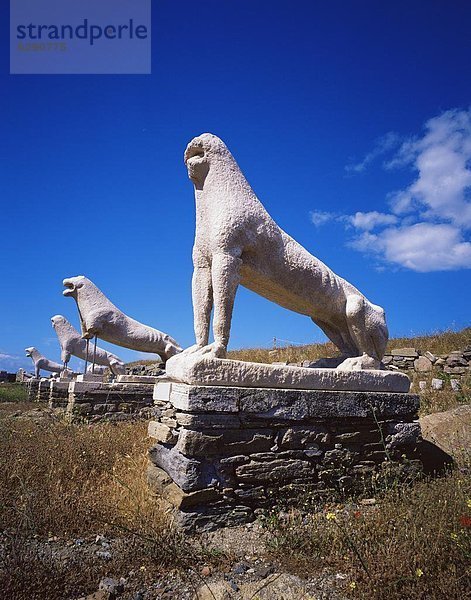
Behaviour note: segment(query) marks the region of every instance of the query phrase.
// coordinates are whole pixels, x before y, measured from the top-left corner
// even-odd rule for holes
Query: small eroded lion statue
[[[61,348],[61,359],[66,366],[69,362],[72,355],[86,361],[91,361],[95,358],[95,364],[90,365],[90,369],[96,374],[103,373],[107,366],[116,375],[125,374],[126,370],[124,363],[118,356],[99,347],[87,349],[87,342],[63,315],[56,315],[51,318],[52,325],[57,335]],[[98,365],[103,366],[103,370],[99,368]]]
[[[63,366],[55,362],[48,359],[44,356],[34,347],[27,347],[25,351],[26,356],[31,358],[34,364],[35,376],[36,379],[40,378],[40,371],[45,370],[54,373],[60,373],[67,370]]]
[[[196,211],[196,232],[193,254],[194,269],[192,286],[196,345],[184,351],[206,353],[221,358],[225,357],[229,338],[234,299],[239,284],[290,310],[310,317],[340,350],[345,359],[338,368],[345,369],[366,369],[379,368],[386,346],[388,335],[384,310],[368,301],[358,289],[339,276],[282,230],[269,215],[251,188],[226,145],[215,135],[205,133],[193,139],[185,150],[184,160],[195,189]],[[211,312],[214,307],[213,325],[214,343],[208,345]]]

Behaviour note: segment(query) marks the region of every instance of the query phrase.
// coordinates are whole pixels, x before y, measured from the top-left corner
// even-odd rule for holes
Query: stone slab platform
[[[166,364],[166,375],[175,381],[193,385],[206,385],[257,388],[273,388],[315,390],[400,392],[407,393],[410,388],[410,381],[406,374],[384,370],[365,370],[351,371],[329,368],[311,368],[295,366],[257,363],[208,357],[197,353],[191,354],[182,353],[170,358]]]
[[[155,441],[149,451],[148,481],[152,490],[174,507],[176,519],[184,531],[202,531],[254,520],[257,510],[269,509],[280,502],[296,502],[308,494],[311,498],[324,500],[334,494],[364,492],[384,471],[395,472],[394,478],[406,477],[411,469],[418,469],[416,448],[420,438],[420,427],[417,419],[419,397],[411,394],[380,392],[363,392],[200,386],[162,382],[155,389],[155,419],[149,423],[148,435]]]
[[[70,383],[69,381],[58,380],[60,381],[51,381],[49,391],[49,408],[55,408],[66,409],[68,402],[68,390]]]
[[[118,375],[117,380],[118,383],[140,383],[152,385],[158,382],[159,376],[138,375],[130,375],[127,374],[123,375]]]
[[[112,421],[119,421],[147,417],[146,410],[150,410],[153,404],[152,392],[154,384],[132,383],[107,383],[79,381],[69,383],[68,390],[68,401],[66,411],[69,419],[73,421],[83,421],[96,422],[105,420]]]
[[[418,396],[405,393],[371,392],[359,392],[254,388],[186,385],[188,384],[162,382],[155,385],[153,398],[170,402],[174,408],[190,413],[229,413],[250,414],[262,419],[277,419],[300,420],[311,418],[364,418],[371,417],[374,408],[378,419],[392,418],[396,416],[404,417],[417,414],[419,404]]]

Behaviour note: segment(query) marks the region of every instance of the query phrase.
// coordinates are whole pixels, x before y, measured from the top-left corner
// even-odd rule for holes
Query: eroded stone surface
[[[179,435],[176,449],[186,456],[209,456],[239,454],[243,451],[247,453],[261,452],[269,450],[273,445],[274,441],[272,432],[268,430],[225,430],[218,434],[210,434],[197,431],[183,429]]]
[[[420,428],[417,423],[418,397],[407,394],[298,390],[260,389],[187,386],[183,384],[173,384],[166,401],[160,401],[156,419],[149,428],[162,443],[154,444],[149,456],[157,471],[162,496],[179,509],[176,520],[185,531],[199,531],[225,526],[252,519],[256,509],[267,508],[280,502],[290,504],[311,499],[324,502],[335,494],[364,492],[379,476],[400,479],[409,477],[401,462],[414,463],[416,446],[420,438]],[[197,493],[208,492],[204,502]]]
[[[64,369],[63,365],[50,360],[45,357],[34,347],[29,347],[25,349],[26,356],[32,359],[34,365],[35,377],[39,379],[41,370],[44,370],[55,373],[60,373]]]
[[[170,395],[170,401],[175,408],[190,413],[224,412],[237,413],[242,421],[256,417],[260,419],[276,419],[299,420],[310,418],[371,418],[373,408],[378,419],[392,418],[396,415],[413,414],[417,412],[419,404],[418,395],[380,392],[375,393],[307,390],[263,389],[254,389],[237,387],[195,386],[175,384]]]
[[[404,373],[381,370],[363,370],[351,371],[335,369],[316,369],[294,366],[283,366],[215,358],[199,353],[187,354],[183,353],[170,359],[166,366],[167,375],[176,381],[198,386],[237,386],[251,388],[290,388],[295,389],[363,391],[408,392],[410,387],[410,379]]]
[[[278,227],[257,198],[225,144],[217,136],[207,133],[192,139],[185,152],[185,161],[189,176],[195,187],[196,214],[196,232],[193,253],[193,298],[196,345],[185,352],[197,352],[219,358],[224,358],[229,339],[233,305],[239,283],[287,309],[310,317],[326,334],[347,358],[339,367],[349,369],[378,368],[386,346],[388,335],[384,310],[368,301],[360,291],[335,273]],[[213,328],[215,343],[208,345],[211,313],[214,307]]]
[[[94,345],[89,343],[87,349],[87,341],[81,337],[80,333],[76,330],[66,318],[61,315],[56,315],[51,318],[52,325],[58,338],[61,348],[61,359],[66,366],[70,360],[71,356],[75,356],[83,360],[90,362],[94,361],[96,365],[101,365],[109,368],[116,375],[125,373],[125,369],[124,362],[118,356],[99,347],[94,348]]]
[[[161,444],[155,444],[149,451],[150,459],[154,465],[164,470],[181,489],[186,492],[190,492],[203,489],[219,483],[214,467],[204,461],[186,457],[179,452],[175,447],[171,447]]]

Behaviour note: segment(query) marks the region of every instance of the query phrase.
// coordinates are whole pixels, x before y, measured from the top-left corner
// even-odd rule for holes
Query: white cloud
[[[471,268],[471,244],[468,240],[471,227],[471,109],[464,110],[452,109],[426,121],[423,135],[410,138],[403,142],[398,150],[382,165],[388,170],[407,167],[412,170],[414,179],[409,185],[388,195],[387,199],[391,212],[358,212],[353,215],[334,215],[330,213],[319,213],[330,217],[313,221],[318,226],[330,220],[341,222],[347,227],[354,227],[359,234],[349,242],[350,246],[363,253],[372,253],[385,264],[395,264],[415,271],[422,272]],[[393,150],[398,144],[399,136],[389,133],[378,141],[373,149],[359,164],[349,166],[347,170],[361,172],[377,157]]]
[[[310,214],[311,222],[317,227],[321,226],[328,222],[336,219],[336,215],[334,213],[319,211],[311,211]]]
[[[351,242],[351,246],[360,251],[373,253],[390,263],[397,264],[417,272],[427,272],[443,270],[453,270],[471,267],[471,243],[464,241],[460,230],[449,224],[418,223],[410,226],[387,228],[379,234],[373,234],[365,232]]]
[[[375,211],[369,212],[358,212],[354,215],[349,217],[349,221],[355,228],[369,231],[379,226],[390,225],[397,223],[398,217],[391,214],[382,213]]]
[[[390,151],[399,145],[400,139],[398,135],[393,132],[389,132],[377,140],[372,151],[365,155],[365,156],[360,162],[347,165],[344,169],[350,173],[360,173],[366,170],[366,169],[374,160]]]
[[[400,215],[417,209],[424,220],[438,219],[452,223],[461,228],[471,228],[471,204],[470,200],[471,182],[471,109],[467,111],[451,110],[429,120],[425,126],[426,131],[423,137],[410,140],[403,145],[396,156],[388,164],[389,168],[407,165],[411,165],[417,172],[417,177],[413,183],[405,189],[397,192],[391,196],[390,201],[393,212]]]

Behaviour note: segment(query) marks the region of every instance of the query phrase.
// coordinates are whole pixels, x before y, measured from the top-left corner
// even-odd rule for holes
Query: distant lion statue
[[[83,339],[90,339],[96,336],[105,341],[127,348],[143,352],[156,353],[165,361],[183,350],[171,336],[152,327],[143,324],[128,316],[115,306],[95,284],[84,275],[63,279],[64,288],[63,295],[75,299],[79,313]]]
[[[34,347],[27,347],[25,351],[26,356],[31,358],[33,362],[34,366],[35,376],[36,379],[40,378],[40,371],[45,370],[54,373],[60,373],[67,370],[60,364],[50,360],[45,357]]]
[[[229,339],[234,299],[239,284],[288,309],[311,318],[340,350],[345,360],[337,368],[351,370],[380,368],[388,337],[384,309],[368,301],[361,292],[312,255],[278,226],[261,204],[223,141],[214,135],[206,133],[192,139],[185,152],[184,160],[195,189],[196,213],[196,232],[193,253],[194,272],[192,286],[196,343],[184,353],[197,352],[220,358],[225,357]],[[214,343],[208,345],[211,313],[214,307],[213,325]]]
[[[87,342],[63,315],[56,315],[51,318],[52,325],[58,337],[61,348],[61,359],[66,366],[69,363],[71,356],[75,356],[86,361],[92,362],[90,368],[95,374],[103,373],[106,367],[110,368],[111,372],[117,375],[125,374],[126,370],[124,362],[118,356],[99,347],[89,347],[87,353]],[[103,369],[98,367],[98,365],[103,366]]]

